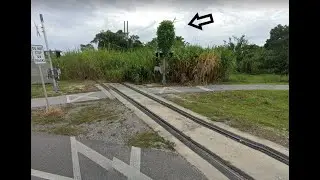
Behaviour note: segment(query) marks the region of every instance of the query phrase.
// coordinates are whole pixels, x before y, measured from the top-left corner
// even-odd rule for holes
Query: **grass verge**
[[[98,90],[95,86],[96,83],[93,81],[59,81],[59,92],[57,93],[53,91],[53,85],[51,84],[47,84],[46,87],[48,97],[64,95],[68,94],[81,93],[87,92],[98,91]],[[44,94],[43,89],[41,84],[34,84],[32,85],[31,86],[31,97],[34,98],[39,98],[44,97]]]
[[[69,125],[65,125],[67,126],[61,126],[52,128],[50,131],[51,133],[56,134],[68,136],[76,136],[84,132],[83,131],[83,130],[78,127],[76,127]]]
[[[288,90],[254,90],[250,91],[232,91],[209,93],[200,93],[179,95],[188,101],[171,97],[169,99],[180,105],[198,113],[206,116],[215,121],[221,121],[241,130],[248,132],[257,136],[271,140],[284,146],[288,147],[289,125]]]
[[[228,81],[221,82],[209,83],[210,84],[271,84],[288,85],[289,81],[289,77],[284,75],[283,76],[274,74],[261,74],[257,75],[243,74],[231,74]],[[143,84],[144,86],[149,87],[161,87],[180,86],[196,86],[200,84],[193,83],[187,82],[189,83],[171,83],[169,82],[165,85],[164,85],[160,83],[155,83]]]
[[[104,120],[108,120],[116,114],[118,113],[111,108],[107,108],[108,103],[102,102],[96,102],[89,105],[84,104],[76,105],[70,105],[58,107],[51,107],[47,113],[44,109],[32,110],[32,123],[35,125],[41,125],[46,127],[44,132],[46,132],[61,135],[78,135],[82,133],[87,133],[79,126],[83,124],[88,124]]]
[[[144,148],[152,148],[163,149],[161,148],[167,149],[174,150],[174,143],[171,142],[166,140],[160,136],[156,133],[151,131],[146,132],[140,133],[133,137],[129,139],[128,144],[130,146],[132,146]]]
[[[221,83],[224,84],[288,84],[289,82],[289,77],[284,75],[268,74],[251,75],[249,74],[231,74],[228,81],[224,82]]]

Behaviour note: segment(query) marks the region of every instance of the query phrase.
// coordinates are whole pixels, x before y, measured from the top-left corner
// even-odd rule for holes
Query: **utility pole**
[[[129,34],[128,27],[128,20],[127,23],[127,32],[126,30],[127,34],[127,39]]]
[[[126,36],[126,26],[125,28],[126,24],[124,20],[124,33]]]
[[[43,31],[42,31],[44,35],[44,38],[46,46],[47,52],[49,52],[48,54],[49,64],[50,62],[51,73],[53,81],[53,88],[55,92],[58,92],[58,89],[55,77],[54,78],[53,66],[51,58],[51,55],[49,49],[47,38],[45,30],[45,28],[42,14],[40,14],[40,19]]]
[[[127,47],[129,50],[129,38],[128,34],[129,36],[128,25],[128,20],[127,23],[127,29],[126,33],[127,43]]]

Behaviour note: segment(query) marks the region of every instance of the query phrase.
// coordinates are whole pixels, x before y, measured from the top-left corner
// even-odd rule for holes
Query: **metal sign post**
[[[38,65],[41,79],[44,93],[46,102],[46,111],[50,110],[49,109],[49,104],[48,100],[47,93],[45,85],[42,71],[41,64],[45,64],[46,63],[45,58],[43,47],[42,45],[31,45],[31,50],[32,54],[31,54],[35,64]]]
[[[52,76],[53,74],[53,66],[52,62],[49,48],[46,34],[45,30],[43,17],[41,13],[40,15],[40,19],[43,31],[45,43],[46,44],[46,48],[48,52],[48,58],[50,65],[51,71]],[[54,86],[53,88],[55,92],[58,92],[58,88],[57,83],[55,78],[53,78],[53,86]]]

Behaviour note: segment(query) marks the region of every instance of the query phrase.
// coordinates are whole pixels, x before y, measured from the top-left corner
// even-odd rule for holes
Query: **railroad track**
[[[192,150],[212,165],[227,177],[230,179],[255,179],[245,172],[226,161],[205,147],[189,137],[166,121],[135,100],[116,88],[110,85],[106,85],[99,83],[103,87],[111,90],[118,94],[125,99],[131,103],[140,110],[151,118]],[[236,134],[221,128],[215,125],[198,118],[178,108],[144,92],[128,84],[120,83],[124,86],[152,100],[157,102],[162,105],[176,112],[197,123],[231,139],[238,142],[251,148],[259,151],[287,165],[289,164],[289,157],[282,153],[265,145],[256,142],[246,138],[240,136]]]
[[[150,95],[138,89],[128,85],[124,83],[120,83],[123,85],[147,97],[161,104],[166,107],[171,109],[177,112],[195,122],[210,129],[223,135],[240,143],[254,149],[264,153],[265,154],[287,165],[289,165],[289,157],[286,155],[278,151],[260,143],[255,142],[249,139],[245,138],[226,130],[219,127],[213,124],[207,122],[184,111],[176,107]]]
[[[232,165],[215,154],[205,147],[190,138],[176,128],[170,124],[141,104],[137,102],[130,97],[119,90],[111,86],[107,86],[103,84],[99,83],[101,86],[107,89],[110,89],[118,94],[125,99],[131,103],[136,107],[155,121],[170,133],[195,152],[212,165],[227,177],[232,180],[252,180],[255,179],[240,169]]]

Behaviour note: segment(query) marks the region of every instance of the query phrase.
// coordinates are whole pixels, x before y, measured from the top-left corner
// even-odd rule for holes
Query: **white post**
[[[44,93],[46,102],[46,112],[48,112],[49,108],[49,104],[48,100],[47,93],[44,81],[42,70],[40,63],[39,66],[38,64],[41,79]]]
[[[166,61],[164,56],[163,61],[163,77],[162,82],[165,86],[166,82]]]
[[[45,42],[47,51],[49,52],[48,55],[49,62],[50,64],[51,72],[53,79],[53,88],[55,92],[58,92],[58,89],[56,81],[54,77],[53,68],[51,57],[48,44],[47,37],[46,35],[44,23],[42,14],[40,14],[40,19],[43,31],[44,37]]]

